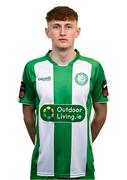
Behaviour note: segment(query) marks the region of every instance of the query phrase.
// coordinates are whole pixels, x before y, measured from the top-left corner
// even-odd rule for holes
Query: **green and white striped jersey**
[[[92,150],[90,117],[92,105],[93,102],[100,103],[108,102],[108,95],[105,76],[101,64],[97,61],[80,55],[80,54],[76,49],[77,55],[67,66],[60,66],[51,59],[48,52],[45,56],[29,61],[25,66],[20,90],[19,101],[24,104],[35,105],[36,107],[36,141],[32,157],[31,170],[31,179],[37,179],[46,176],[50,177],[71,178],[79,177],[92,178],[94,177],[94,167]]]

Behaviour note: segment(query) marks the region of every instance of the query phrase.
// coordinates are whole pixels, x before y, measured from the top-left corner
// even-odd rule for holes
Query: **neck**
[[[51,54],[50,55],[53,61],[54,61],[59,65],[64,65],[62,66],[66,65],[74,59],[76,55],[76,51],[75,53],[74,49],[62,50],[52,49]]]

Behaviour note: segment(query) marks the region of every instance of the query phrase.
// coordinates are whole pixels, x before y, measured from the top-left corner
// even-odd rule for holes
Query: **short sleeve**
[[[98,63],[97,67],[96,65],[95,73],[93,79],[93,83],[92,98],[93,102],[104,103],[108,101],[108,94],[109,96],[108,91],[107,83],[104,71],[100,63]]]
[[[33,79],[34,73],[32,67],[28,64],[26,64],[26,65],[23,72],[22,79],[20,87],[19,96],[19,101],[20,103],[34,105],[35,103],[35,91],[33,85]]]

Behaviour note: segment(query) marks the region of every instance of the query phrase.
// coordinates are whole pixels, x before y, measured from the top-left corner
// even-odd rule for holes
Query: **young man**
[[[94,179],[94,169],[92,147],[92,143],[98,135],[106,119],[108,95],[106,81],[103,69],[101,65],[98,61],[80,55],[79,51],[74,49],[74,42],[80,33],[80,29],[78,26],[78,14],[72,9],[65,6],[58,6],[47,13],[47,26],[45,30],[47,37],[51,39],[52,43],[52,49],[44,56],[33,60],[27,63],[24,70],[19,96],[19,100],[23,105],[23,109],[24,119],[27,129],[32,141],[35,145],[32,158],[31,171],[31,179],[57,179],[61,178],[66,179],[74,178],[83,179]],[[91,124],[90,117],[92,105],[96,113]]]

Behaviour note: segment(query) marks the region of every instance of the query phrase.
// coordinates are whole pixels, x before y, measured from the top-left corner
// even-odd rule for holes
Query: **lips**
[[[67,41],[67,39],[61,38],[60,37],[59,41]]]

